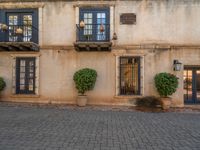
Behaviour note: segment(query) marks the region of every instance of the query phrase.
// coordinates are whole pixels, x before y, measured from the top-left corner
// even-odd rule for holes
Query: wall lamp
[[[174,71],[181,71],[182,65],[182,63],[177,60],[174,60],[173,65]]]

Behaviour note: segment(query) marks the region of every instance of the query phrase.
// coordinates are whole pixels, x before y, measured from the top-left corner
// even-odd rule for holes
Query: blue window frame
[[[27,57],[23,58],[19,57],[17,58],[16,59],[16,94],[35,94],[35,71],[36,69],[35,64],[36,62],[34,57]]]
[[[0,10],[0,23],[6,24],[8,26],[8,30],[5,32],[1,32],[0,37],[0,41],[9,42],[31,42],[38,43],[38,10],[36,9],[7,9],[5,10]],[[22,34],[17,34],[16,30],[20,28],[21,30],[22,28]]]
[[[84,21],[85,25],[84,29],[81,30],[79,34],[79,40],[84,41],[109,41],[110,39],[110,19],[109,8],[80,8],[80,22],[83,21]]]

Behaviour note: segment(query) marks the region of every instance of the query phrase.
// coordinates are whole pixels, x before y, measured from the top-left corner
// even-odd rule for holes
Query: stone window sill
[[[140,98],[144,95],[115,95],[114,98],[121,99],[125,99],[136,98]]]
[[[24,94],[14,94],[10,97],[13,98],[39,98],[40,96],[39,95],[29,94],[30,95],[26,94],[28,95]]]

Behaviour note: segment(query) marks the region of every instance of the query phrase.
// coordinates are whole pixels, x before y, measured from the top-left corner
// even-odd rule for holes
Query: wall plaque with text
[[[132,13],[124,13],[120,15],[120,23],[123,24],[131,25],[136,24],[136,14]]]

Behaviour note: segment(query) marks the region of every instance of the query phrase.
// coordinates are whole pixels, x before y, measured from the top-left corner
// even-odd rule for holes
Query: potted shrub
[[[0,77],[0,92],[4,90],[4,89],[6,86],[6,84],[2,77]],[[0,93],[0,94],[1,94],[2,93]]]
[[[169,109],[171,105],[171,98],[168,96],[170,96],[174,93],[175,93],[178,86],[178,78],[174,75],[169,73],[163,72],[165,73],[160,73],[156,75],[154,79],[155,81],[155,85],[158,92],[161,97],[161,102],[162,102],[161,104],[163,109]]]
[[[85,106],[87,103],[88,98],[87,97],[85,94],[85,92],[93,89],[94,88],[97,76],[97,72],[95,70],[87,68],[83,68],[85,69],[82,69],[76,72],[75,73],[73,77],[73,79],[75,83],[76,89],[78,90],[77,105],[80,106]]]

